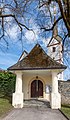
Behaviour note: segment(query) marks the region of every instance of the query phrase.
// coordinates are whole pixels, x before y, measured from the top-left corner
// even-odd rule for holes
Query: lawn
[[[62,105],[61,109],[64,114],[69,118],[70,118],[70,105]]]
[[[11,104],[8,99],[4,98],[0,98],[0,117],[6,115],[12,108]]]

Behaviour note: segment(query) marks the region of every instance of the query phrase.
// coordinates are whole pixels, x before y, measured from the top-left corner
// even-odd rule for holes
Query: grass
[[[61,109],[64,114],[69,118],[70,118],[70,105],[62,105]]]
[[[0,117],[1,117],[7,114],[12,108],[11,104],[8,99],[4,98],[0,98]]]
[[[5,115],[13,108],[10,102],[9,103],[9,99],[5,98],[0,98],[0,117],[1,117]],[[69,119],[70,117],[70,105],[62,105],[61,110]]]

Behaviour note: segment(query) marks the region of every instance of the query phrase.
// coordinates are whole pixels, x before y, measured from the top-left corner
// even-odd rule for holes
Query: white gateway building
[[[56,109],[61,108],[61,96],[59,92],[58,91],[58,74],[64,70],[65,68],[66,70],[66,66],[61,63],[58,62],[52,58],[51,59],[51,54],[49,57],[39,44],[36,44],[29,54],[25,51],[23,53],[20,58],[16,64],[8,68],[8,70],[9,70],[15,73],[16,74],[16,78],[15,93],[13,93],[12,100],[12,105],[16,108],[22,108],[24,105],[24,99],[31,99],[36,98],[40,100],[44,99],[45,101],[49,101],[50,103],[50,105],[52,109]],[[55,49],[54,47],[53,50]]]

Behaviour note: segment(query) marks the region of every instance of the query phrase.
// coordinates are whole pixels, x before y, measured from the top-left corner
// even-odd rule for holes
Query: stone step
[[[45,107],[50,108],[50,103],[48,101],[35,99],[30,99],[28,100],[24,100],[24,107],[33,107],[31,106],[35,107],[36,106],[41,107]]]

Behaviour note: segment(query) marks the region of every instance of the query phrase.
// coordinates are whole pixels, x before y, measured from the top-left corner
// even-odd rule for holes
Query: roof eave
[[[53,67],[41,68],[20,68],[18,69],[14,68],[16,69],[9,68],[7,69],[12,71],[15,70],[42,70],[55,69],[66,69],[68,67],[65,66],[63,67]]]

